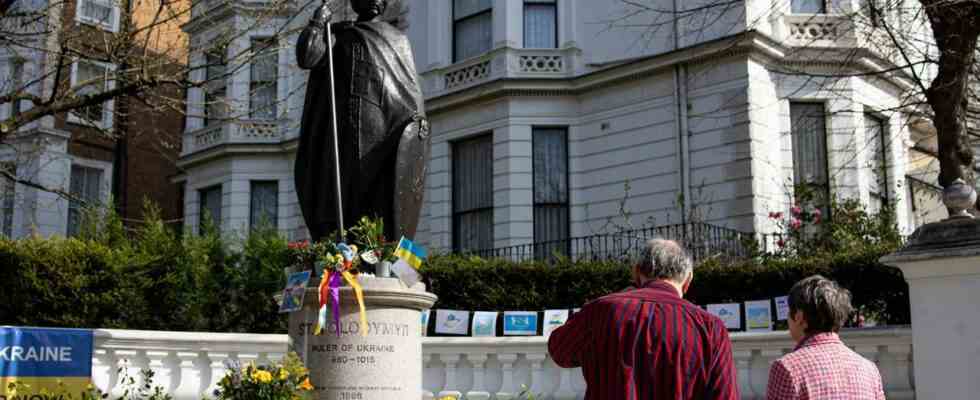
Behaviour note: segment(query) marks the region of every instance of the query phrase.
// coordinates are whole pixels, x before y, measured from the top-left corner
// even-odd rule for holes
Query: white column
[[[573,371],[580,371],[577,373],[581,374],[580,370],[578,369],[561,368],[559,372],[560,376],[560,379],[558,388],[554,395],[555,400],[572,400],[577,398],[577,394],[572,386],[572,380],[571,376]]]
[[[909,285],[909,298],[911,306],[915,393],[917,399],[960,399],[975,398],[980,391],[980,306],[980,220],[968,219],[955,219],[920,227],[911,243],[898,252],[883,258],[882,262],[900,268]]]
[[[175,363],[173,359],[174,355],[171,351],[147,351],[146,355],[149,359],[148,368],[154,372],[152,380],[152,386],[158,386],[164,389],[165,392],[172,393],[179,382],[180,375],[175,376],[173,369]]]
[[[423,371],[429,369],[431,360],[432,357],[430,353],[423,353],[422,363],[423,367]],[[422,395],[423,400],[429,400],[435,397],[433,393],[423,386]]]
[[[755,393],[752,388],[751,381],[751,367],[753,355],[751,350],[736,350],[733,353],[737,374],[738,385],[741,391],[741,395],[742,399],[755,399]]]
[[[912,383],[912,370],[911,360],[912,350],[911,346],[904,344],[899,345],[890,345],[886,347],[887,355],[892,359],[891,366],[879,365],[882,376],[886,394],[889,399],[904,400],[910,400],[915,398],[915,393]]]
[[[532,126],[512,126],[494,129],[493,137],[494,177],[493,181],[494,197],[494,237],[495,247],[504,247],[533,242],[533,171],[532,148]]]
[[[514,365],[517,359],[517,354],[509,353],[502,354],[498,354],[497,358],[501,365],[502,384],[499,390],[496,394],[496,399],[501,400],[509,400],[514,398],[519,392],[514,379],[515,370]]]
[[[493,13],[493,48],[505,47],[518,48],[523,47],[523,1],[507,0],[494,0]]]
[[[440,359],[445,363],[445,373],[446,379],[444,388],[445,389],[439,392],[438,397],[451,396],[461,397],[462,393],[459,389],[459,385],[456,374],[457,370],[457,365],[460,360],[461,356],[460,354],[440,354]]]
[[[529,353],[525,355],[531,365],[531,383],[528,390],[537,399],[546,399],[550,398],[549,393],[546,388],[551,385],[545,385],[544,378],[544,373],[543,366],[544,362],[547,358],[547,354],[542,352],[543,353]]]
[[[488,355],[484,353],[471,353],[466,356],[473,366],[473,386],[471,390],[466,393],[466,400],[489,400],[491,395],[487,390],[485,381],[486,377],[486,369],[485,364],[488,358]]]
[[[226,363],[229,359],[229,354],[225,353],[208,353],[208,360],[210,361],[208,365],[210,372],[207,377],[207,389],[205,389],[205,394],[209,396],[213,395],[214,391],[218,389],[218,384],[226,373],[227,369]]]
[[[109,393],[112,387],[112,378],[116,368],[113,362],[114,350],[94,350],[94,354],[92,362],[92,378],[94,386],[104,393]]]
[[[206,365],[200,354],[196,352],[177,352],[178,363],[177,365],[179,380],[179,384],[174,391],[175,398],[179,400],[195,400],[200,399],[204,389],[202,373],[203,369]],[[212,394],[204,394],[210,398]]]

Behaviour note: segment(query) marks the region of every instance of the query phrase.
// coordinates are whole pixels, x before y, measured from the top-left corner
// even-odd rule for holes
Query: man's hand
[[[312,24],[323,26],[330,22],[332,13],[327,3],[328,2],[324,2],[315,12],[310,22]]]

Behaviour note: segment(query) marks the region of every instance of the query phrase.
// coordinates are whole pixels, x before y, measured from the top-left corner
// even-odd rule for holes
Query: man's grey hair
[[[682,283],[693,274],[693,262],[683,247],[675,241],[662,239],[653,239],[646,242],[645,248],[641,250],[641,256],[637,266],[640,272],[653,279],[667,279],[677,283]]]

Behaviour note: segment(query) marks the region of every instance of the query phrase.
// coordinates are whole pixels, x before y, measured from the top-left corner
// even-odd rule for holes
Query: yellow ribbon
[[[347,271],[343,271],[342,276],[354,290],[356,298],[360,311],[360,331],[363,336],[367,336],[368,328],[365,306],[364,305],[362,288],[354,276]]]

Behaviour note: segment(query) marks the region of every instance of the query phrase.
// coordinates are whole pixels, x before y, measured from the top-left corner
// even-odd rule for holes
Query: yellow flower
[[[456,396],[452,395],[447,395],[436,399],[439,400],[458,400],[458,398]]]
[[[253,379],[259,382],[264,383],[268,383],[272,381],[272,376],[270,372],[262,370],[259,370],[253,373]]]
[[[280,369],[279,380],[284,381],[289,378],[289,372],[285,369]]]
[[[355,245],[350,245],[349,247],[354,254],[358,254],[358,247]]]
[[[309,377],[308,377],[300,384],[299,389],[309,391],[314,389],[314,388],[310,381]]]

